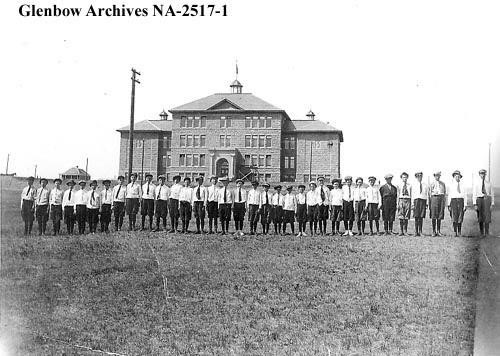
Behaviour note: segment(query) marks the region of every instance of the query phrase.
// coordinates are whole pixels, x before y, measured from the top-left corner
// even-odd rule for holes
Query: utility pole
[[[8,168],[9,164],[10,152],[7,156],[6,170],[5,174],[8,175]]]
[[[34,176],[36,180],[37,177],[37,165],[35,165]]]
[[[85,179],[88,180],[90,179],[90,177],[88,173],[88,158],[86,158],[86,167],[85,169],[86,175]]]
[[[141,186],[142,186],[144,178],[144,156],[145,152],[144,143],[144,139],[142,139],[142,151],[141,168]]]
[[[309,171],[309,179],[311,182],[312,178],[311,178],[312,176],[312,153],[313,145],[313,141],[311,141],[310,144],[310,154]]]
[[[135,98],[135,85],[136,83],[140,84],[139,80],[136,79],[136,76],[141,74],[133,68],[131,68],[132,73],[131,82],[132,80],[131,102],[131,113],[130,117],[129,138],[129,157],[128,174],[128,178],[130,182],[130,177],[132,173],[133,159],[133,149],[134,127],[134,120]]]
[[[488,160],[488,182],[491,182],[491,147],[492,145],[493,144],[489,143]]]

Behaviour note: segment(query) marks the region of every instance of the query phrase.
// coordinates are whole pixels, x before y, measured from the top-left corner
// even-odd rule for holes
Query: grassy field
[[[109,235],[41,237],[23,238],[17,188],[3,185],[2,197],[1,343],[8,354],[31,355],[69,355],[92,354],[75,345],[127,355],[241,355],[321,354],[326,355],[398,354],[403,355],[470,355],[473,349],[474,299],[477,276],[478,239],[474,237],[342,237],[308,238],[260,236],[234,240],[231,236],[167,235],[160,233],[113,233]],[[464,234],[470,236],[477,235],[473,212],[468,211]],[[444,231],[451,235],[447,222]]]

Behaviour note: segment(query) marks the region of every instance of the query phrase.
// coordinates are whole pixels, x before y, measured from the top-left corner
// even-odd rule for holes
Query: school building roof
[[[163,132],[172,130],[172,120],[144,120],[134,124],[134,132]],[[130,127],[131,126],[127,125],[117,130],[119,132],[128,132]]]
[[[221,110],[218,106],[219,103],[226,102],[233,105],[224,108],[227,110],[261,111],[285,111],[257,97],[251,93],[217,93],[182,105],[169,110],[170,112],[179,111],[194,111],[217,110]]]
[[[319,120],[311,120],[305,119],[307,120],[294,120],[286,121],[284,125],[283,130],[287,132],[327,132],[338,133],[340,136],[340,141],[343,142],[343,135],[342,131],[326,123]]]

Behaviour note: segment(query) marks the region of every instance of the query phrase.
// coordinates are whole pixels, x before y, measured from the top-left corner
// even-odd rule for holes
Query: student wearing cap
[[[179,209],[179,197],[182,186],[180,183],[181,178],[180,174],[173,177],[173,184],[170,188],[169,208],[171,224],[171,228],[170,232],[172,233],[178,231]]]
[[[292,185],[287,185],[286,189],[287,191],[283,199],[283,235],[286,235],[286,228],[287,224],[290,224],[292,234],[295,234],[294,223],[295,225],[295,213],[297,209],[295,195],[291,193],[293,189]]]
[[[318,187],[316,188],[317,192],[318,204],[318,219],[320,234],[324,236],[326,234],[326,230],[329,208],[329,200],[330,192],[328,188],[324,184],[324,177],[320,176],[318,179]]]
[[[103,181],[104,189],[100,193],[100,199],[101,205],[100,210],[101,220],[101,226],[100,231],[102,232],[109,233],[109,225],[111,221],[112,206],[113,198],[113,193],[111,188],[110,190],[111,181],[107,179]]]
[[[429,208],[432,221],[433,236],[442,236],[440,229],[441,229],[441,222],[444,218],[444,212],[446,201],[446,193],[447,193],[445,184],[440,180],[441,176],[441,172],[437,170],[434,174],[435,180],[431,183],[429,188],[430,200]]]
[[[243,189],[243,180],[237,178],[236,183],[236,187],[234,191],[233,216],[235,223],[235,230],[236,228],[235,234],[242,236],[244,235],[243,230],[243,224],[246,211],[247,197],[247,193],[245,189]]]
[[[125,206],[129,219],[129,231],[134,231],[136,228],[136,216],[139,210],[140,201],[141,195],[141,188],[140,184],[136,181],[137,179],[137,174],[133,172],[130,176],[130,182],[126,188],[126,202]]]
[[[272,204],[273,194],[269,191],[270,185],[268,182],[262,184],[263,190],[260,197],[261,203],[260,215],[261,219],[262,231],[264,235],[268,235],[269,231],[271,219]]]
[[[423,174],[422,172],[415,173],[416,182],[414,185],[415,188],[412,190],[413,202],[413,213],[415,220],[415,236],[421,236],[423,227],[423,220],[425,219],[429,196],[428,185],[422,182]]]
[[[157,177],[159,182],[155,189],[155,205],[156,227],[154,231],[161,231],[160,219],[163,224],[163,229],[167,230],[166,229],[167,224],[168,206],[168,201],[170,194],[170,188],[164,184],[166,179],[164,175],[161,175]]]
[[[369,220],[370,235],[374,236],[373,225],[374,220],[375,222],[377,236],[380,233],[379,228],[380,212],[382,201],[379,189],[375,187],[376,177],[372,176],[368,177],[369,185],[365,190],[366,196],[366,207],[368,222]]]
[[[272,212],[271,214],[273,218],[274,230],[274,234],[281,234],[281,231],[283,219],[283,207],[284,201],[283,196],[281,193],[282,185],[278,185],[274,187],[276,192],[273,196],[272,203]]]
[[[191,188],[191,177],[184,177],[184,184],[179,193],[179,209],[180,217],[182,224],[182,228],[181,233],[189,233],[189,225],[192,215],[193,193],[193,188]]]
[[[261,192],[256,188],[259,186],[259,182],[255,181],[252,181],[252,190],[251,188],[247,195],[248,211],[248,218],[250,225],[250,234],[252,235],[256,234],[259,217],[259,211],[261,208]]]
[[[222,186],[219,190],[217,195],[218,199],[218,204],[219,214],[221,225],[222,230],[220,234],[225,235],[229,228],[229,223],[231,216],[231,210],[233,199],[232,194],[228,187],[229,182],[227,177],[219,178],[219,181]]]
[[[34,177],[29,177],[27,180],[27,186],[22,190],[21,197],[21,214],[24,224],[24,235],[28,235],[31,234],[34,218],[34,202],[36,198],[36,190],[33,186],[34,181]]]
[[[341,181],[338,179],[332,179],[332,188],[330,192],[330,196],[329,200],[331,205],[330,210],[330,218],[332,222],[332,235],[340,234],[340,222],[343,221],[343,192],[341,186]]]
[[[453,226],[455,237],[461,236],[461,232],[464,215],[467,205],[467,194],[461,181],[462,176],[460,171],[458,169],[452,173],[453,181],[448,188],[448,208],[451,218],[453,222]]]
[[[353,222],[355,218],[354,203],[354,190],[352,186],[352,177],[347,175],[344,179],[346,183],[342,187],[343,197],[342,195],[343,203],[343,215],[345,232],[344,232],[343,236],[353,236],[352,227],[353,229]]]
[[[307,199],[305,191],[305,185],[301,184],[298,187],[298,192],[295,196],[295,207],[296,205],[295,213],[298,223],[299,233],[296,237],[307,236],[305,232],[306,228],[307,216]]]
[[[317,187],[316,182],[312,181],[309,184],[309,190],[306,194],[307,216],[307,220],[309,221],[310,233],[312,237],[317,234],[318,209],[318,200],[316,188]]]
[[[364,235],[365,231],[365,226],[367,217],[366,204],[366,189],[363,185],[363,178],[359,176],[356,180],[356,184],[353,191],[354,200],[354,204],[355,218],[357,223],[358,235]]]
[[[210,177],[210,185],[207,189],[207,211],[209,226],[209,234],[213,234],[215,229],[215,233],[218,233],[217,221],[218,217],[218,194],[219,188],[217,185],[219,179],[215,176]]]
[[[485,236],[489,235],[489,225],[491,222],[491,209],[494,205],[494,191],[490,183],[486,181],[486,174],[487,172],[484,168],[479,171],[480,180],[473,186],[473,202],[477,213],[481,236]]]
[[[60,223],[62,219],[62,208],[63,192],[61,186],[62,180],[57,177],[54,181],[54,188],[50,191],[49,198],[49,215],[53,225],[53,236],[60,234]]]
[[[48,188],[47,189],[48,180],[42,177],[40,180],[41,187],[38,188],[36,192],[35,209],[35,215],[38,223],[39,235],[45,235],[47,223],[49,215],[49,196],[50,192]]]
[[[384,230],[386,235],[389,235],[393,233],[393,225],[395,218],[397,207],[397,189],[392,183],[393,174],[388,174],[384,177],[387,183],[383,185],[379,189],[382,202],[381,211],[382,209],[382,218],[384,222]]]
[[[127,188],[124,184],[124,176],[119,174],[118,179],[118,184],[113,187],[112,196],[112,207],[114,218],[115,227],[115,231],[121,231],[123,223],[123,219],[125,212],[125,208],[126,194]]]
[[[101,205],[101,199],[100,194],[97,190],[98,184],[96,180],[93,180],[90,185],[91,189],[87,194],[87,216],[89,227],[89,231],[91,234],[95,234],[97,229],[97,225],[99,221],[99,212]]]
[[[200,176],[196,178],[197,186],[193,190],[193,199],[192,197],[194,215],[196,222],[196,234],[206,233],[204,228],[205,222],[205,213],[208,200],[208,193],[207,188],[203,185],[204,181],[204,177]]]
[[[145,230],[145,223],[146,215],[148,218],[149,226],[149,230],[152,230],[154,211],[155,192],[156,186],[152,182],[153,175],[149,173],[145,174],[146,182],[142,187],[141,213],[141,231]]]
[[[64,217],[64,221],[66,225],[67,233],[72,235],[74,231],[75,217],[75,193],[74,188],[75,184],[76,184],[74,180],[71,180],[66,183],[69,188],[63,192],[62,205]]]
[[[408,182],[408,173],[404,172],[400,175],[401,183],[397,186],[398,202],[398,215],[400,222],[400,236],[407,235],[408,231],[408,222],[410,218],[411,211],[412,191],[412,186]]]

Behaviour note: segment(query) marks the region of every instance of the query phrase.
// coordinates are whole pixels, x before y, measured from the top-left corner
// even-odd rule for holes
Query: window
[[[193,155],[191,154],[187,154],[186,157],[186,166],[188,166],[188,167],[193,165]]]
[[[252,128],[257,128],[258,124],[258,116],[257,118],[256,116],[252,118]]]
[[[287,169],[289,168],[289,164],[288,157],[285,156],[284,159],[284,168]]]
[[[193,117],[188,117],[187,120],[187,127],[189,128],[193,127]]]
[[[180,154],[179,157],[179,166],[184,166],[185,164],[185,159],[186,155],[184,154]]]
[[[265,117],[260,117],[259,120],[259,128],[264,128],[265,126]]]
[[[251,156],[249,155],[245,155],[244,157],[245,161],[244,165],[246,166],[250,166],[251,162]]]
[[[138,148],[142,148],[143,146],[143,140],[135,140],[135,147]]]
[[[268,135],[266,137],[266,147],[269,147],[267,148],[271,147],[271,137],[272,136]]]
[[[245,128],[250,128],[252,124],[252,118],[247,116],[245,119]]]
[[[251,135],[245,135],[245,147],[247,148],[251,147]]]
[[[265,161],[266,159],[265,165],[266,167],[270,167],[272,165],[271,156],[272,155],[266,155]]]
[[[205,154],[200,154],[199,165],[202,167],[206,166],[206,158]]]
[[[220,135],[220,147],[224,147],[225,145],[225,135]]]
[[[193,166],[197,166],[195,167],[199,166],[199,155],[195,155],[197,154],[193,155]]]
[[[268,182],[271,180],[271,174],[267,173],[265,175],[265,181]]]
[[[204,128],[205,126],[206,128],[206,116],[201,116],[200,123],[200,127]]]
[[[258,155],[252,155],[251,158],[251,165],[253,166],[257,166],[258,161],[257,156]]]
[[[230,147],[231,145],[231,135],[220,135],[220,147]]]
[[[259,161],[258,163],[259,167],[264,167],[265,165],[265,157],[264,155],[260,155],[259,157]]]
[[[163,138],[163,147],[166,149],[170,149],[171,147],[171,136],[169,135],[165,135]]]
[[[251,147],[258,147],[258,137],[257,135],[253,135],[252,138],[252,142]]]
[[[194,135],[193,140],[193,146],[195,147],[199,147],[200,145],[200,136],[198,135]]]
[[[201,127],[200,126],[200,117],[194,117],[193,126],[195,128]]]
[[[290,137],[290,149],[294,150],[295,148],[296,150],[296,144],[295,137]]]
[[[259,137],[259,147],[261,148],[265,147],[265,136],[261,135]]]
[[[167,167],[170,167],[171,165],[171,155],[167,155],[166,164]]]
[[[206,147],[206,135],[200,135],[200,147]]]
[[[226,147],[230,147],[231,145],[231,137],[232,136],[228,135],[226,137]]]
[[[170,173],[166,173],[166,181],[170,181]]]
[[[187,135],[186,144],[187,147],[192,147],[193,145],[193,136],[191,135]]]
[[[294,169],[295,169],[295,157],[289,157],[289,168]]]
[[[227,128],[231,127],[231,118],[229,117],[221,116],[220,123],[220,127],[223,128]]]
[[[290,139],[288,137],[284,137],[283,142],[283,148],[285,149],[289,149],[290,147]]]
[[[186,118],[187,120],[186,116],[181,116],[180,125],[180,127],[184,128],[185,126],[186,128]]]
[[[308,183],[309,181],[309,175],[305,174],[303,177],[303,181],[304,183]]]
[[[266,128],[271,128],[271,123],[272,117],[267,117],[266,120]]]
[[[180,135],[180,147],[186,147],[186,135]]]

